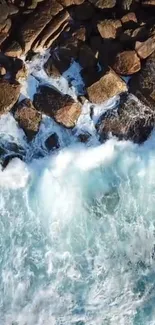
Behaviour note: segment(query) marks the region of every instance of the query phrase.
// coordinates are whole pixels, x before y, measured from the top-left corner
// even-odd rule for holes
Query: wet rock
[[[51,76],[55,78],[59,78],[61,75],[60,71],[56,68],[53,62],[53,60],[51,56],[44,65],[44,68],[48,76],[51,77]]]
[[[29,15],[29,17],[23,25],[20,31],[21,39],[23,47],[23,52],[26,53],[30,50],[33,43],[46,26],[51,20],[54,16],[58,14],[63,8],[56,0],[50,1],[52,0],[45,0],[42,6],[37,7],[33,14]]]
[[[127,91],[127,87],[125,82],[111,69],[109,69],[99,80],[95,82],[87,88],[87,93],[89,101],[96,104],[100,104],[105,101],[114,96],[122,93]]]
[[[11,83],[7,80],[0,80],[0,115],[1,115],[11,110],[11,109],[17,101],[19,97],[20,93],[20,89],[21,87],[19,83]]]
[[[80,103],[74,101],[73,98],[68,95],[64,95],[59,92],[55,89],[45,86],[41,86],[39,89],[39,93],[34,94],[34,106],[40,111],[55,119],[56,121],[57,122],[68,128],[70,128],[74,127],[80,115],[81,111],[81,107]]]
[[[84,3],[80,5],[75,7],[74,10],[74,19],[81,20],[88,20],[92,18],[94,14],[94,7],[88,2],[84,2]]]
[[[146,61],[143,65],[141,71],[130,80],[129,87],[129,91],[136,95],[138,98],[148,105],[150,105],[154,110],[155,102],[155,52],[152,53],[152,54]]]
[[[25,99],[20,102],[20,103],[16,105],[15,110],[14,116],[16,120],[17,120],[19,125],[24,131],[26,135],[28,140],[31,141],[35,135],[36,135],[39,130],[40,123],[42,118],[41,113],[37,111],[34,107],[32,103],[29,99]]]
[[[67,7],[73,5],[78,5],[82,4],[85,0],[60,0],[60,3],[65,7]]]
[[[141,59],[145,59],[150,55],[152,54],[155,49],[155,35],[152,36],[148,39],[146,41],[142,42],[137,41],[135,45],[135,49],[138,55]]]
[[[9,154],[3,158],[1,162],[2,168],[3,169],[5,169],[11,161],[12,159],[17,158],[23,160],[23,156],[19,154]]]
[[[22,49],[20,45],[17,41],[12,41],[10,45],[8,47],[5,52],[5,55],[12,57],[20,57],[22,53]]]
[[[116,56],[115,62],[113,66],[113,70],[114,69],[116,73],[123,75],[131,75],[137,72],[141,69],[141,62],[135,51],[124,51],[120,53]]]
[[[1,4],[0,2],[0,24],[5,21],[6,21],[7,18],[9,14],[9,8],[6,2],[4,0]]]
[[[58,149],[60,146],[59,142],[59,138],[57,134],[55,133],[52,134],[46,139],[45,144],[46,148],[50,151],[51,150]]]
[[[97,25],[98,30],[102,38],[107,39],[115,39],[118,31],[119,31],[122,25],[120,20],[119,20],[105,19],[107,20],[100,21]]]
[[[116,0],[91,0],[89,1],[93,4],[98,8],[103,9],[107,9],[115,7],[116,3]]]
[[[97,63],[97,59],[96,59],[94,54],[93,52],[85,43],[81,42],[79,46],[78,61],[82,68],[86,68],[95,66]]]
[[[46,48],[50,47],[59,36],[67,25],[68,23],[69,17],[70,17],[68,12],[65,10],[59,13],[61,14],[55,15],[57,16],[53,19],[51,21],[41,34],[38,40],[33,45],[32,49],[36,52],[40,51],[44,48]]]
[[[130,140],[136,143],[140,144],[147,140],[151,133],[154,127],[155,123],[155,116],[151,109],[142,104],[136,97],[132,95],[128,95],[127,98],[123,99],[119,107],[117,112],[111,112],[109,111],[101,117],[96,127],[98,131],[100,138],[102,142],[104,141],[111,135],[118,137],[121,141],[123,139]]]

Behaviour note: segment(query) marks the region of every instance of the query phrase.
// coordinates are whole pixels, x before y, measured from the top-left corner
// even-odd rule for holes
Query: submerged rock
[[[121,140],[130,140],[136,143],[140,144],[147,140],[153,129],[155,125],[155,115],[150,108],[141,103],[135,96],[130,94],[122,100],[119,107],[117,112],[109,111],[102,116],[99,121],[96,127],[98,131],[101,141],[105,141],[110,134],[117,137]]]
[[[48,150],[58,149],[60,146],[59,142],[59,138],[57,134],[55,133],[51,134],[47,139],[46,138],[45,145]]]
[[[127,86],[125,82],[111,69],[109,69],[98,81],[94,82],[91,86],[87,87],[87,92],[88,98],[91,102],[96,104],[100,104],[105,101],[116,95],[120,94],[127,91]]]
[[[15,107],[15,111],[14,116],[17,121],[18,121],[19,125],[24,131],[29,141],[31,141],[35,135],[36,135],[39,130],[40,123],[42,118],[41,113],[37,111],[34,107],[32,103],[29,99],[25,99],[22,101]]]
[[[0,115],[1,115],[11,110],[11,109],[17,101],[19,97],[20,93],[20,89],[21,87],[19,83],[11,83],[7,80],[0,80]]]
[[[34,106],[40,111],[55,119],[56,121],[57,122],[68,128],[70,128],[74,127],[80,115],[81,111],[81,105],[79,102],[75,102],[73,98],[68,95],[64,95],[59,92],[55,89],[47,86],[42,86],[39,88],[39,92],[34,95]]]

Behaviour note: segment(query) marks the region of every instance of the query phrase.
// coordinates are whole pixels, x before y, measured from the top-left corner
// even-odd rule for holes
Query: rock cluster
[[[55,89],[48,86],[40,86],[32,102],[28,99],[17,103],[20,93],[20,78],[24,78],[27,72],[22,59],[24,55],[26,59],[49,48],[50,56],[43,66],[47,75],[54,78],[60,77],[70,66],[75,60],[81,67],[81,76],[84,82],[84,87],[81,94],[93,104],[100,104],[116,95],[121,95],[121,101],[118,111],[104,114],[97,123],[96,129],[102,142],[111,134],[121,139],[129,139],[138,143],[144,142],[151,132],[154,126],[155,82],[155,1],[139,0],[37,0],[2,0],[0,4],[0,115],[12,111],[16,120],[24,131],[29,141],[33,139],[39,129],[43,113],[47,115],[66,128],[73,128],[76,124],[81,112],[81,104],[70,96],[62,94]],[[49,150],[59,147],[59,140],[54,132],[45,144]],[[131,76],[128,87],[123,76]],[[82,134],[81,139],[90,138]]]

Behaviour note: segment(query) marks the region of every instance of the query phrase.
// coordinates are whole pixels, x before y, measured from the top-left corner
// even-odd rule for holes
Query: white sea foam
[[[154,291],[155,283],[155,247],[155,224],[154,220],[155,210],[155,133],[141,147],[126,141],[120,142],[113,138],[100,145],[96,133],[95,124],[102,113],[116,105],[118,98],[114,98],[103,105],[93,107],[93,115],[90,103],[86,102],[82,109],[82,113],[74,130],[67,130],[54,122],[51,118],[44,116],[38,135],[31,144],[26,143],[23,131],[19,129],[11,114],[2,116],[0,120],[0,129],[1,141],[12,141],[22,145],[26,152],[26,163],[14,158],[4,171],[0,170],[0,292],[0,325],[116,325],[154,325],[155,314],[154,309],[155,295]],[[32,99],[38,83],[45,83],[58,87],[62,92],[71,94],[76,99],[76,84],[70,89],[65,78],[57,81],[47,77],[42,67],[49,54],[48,52],[28,65],[29,73],[27,82],[23,82],[22,94]],[[47,137],[54,132],[58,133],[61,148],[48,155],[44,143]],[[75,136],[82,132],[89,132],[91,136],[88,144],[79,144]],[[69,71],[73,75],[75,71],[72,66]],[[44,157],[39,159],[38,151]]]

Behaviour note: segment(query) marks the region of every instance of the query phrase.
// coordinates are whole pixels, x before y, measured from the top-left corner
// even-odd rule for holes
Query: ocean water
[[[155,133],[143,145],[139,146],[127,141],[119,141],[113,137],[101,145],[98,140],[94,124],[102,112],[115,106],[120,98],[115,98],[104,105],[94,107],[94,116],[90,118],[91,105],[87,102],[83,107],[82,112],[76,127],[73,131],[66,130],[44,115],[39,133],[31,144],[27,144],[22,130],[20,130],[11,114],[3,115],[0,120],[0,130],[1,142],[7,145],[7,141],[14,141],[25,149],[25,162],[15,157],[4,171],[0,168],[0,325],[155,325],[155,162]],[[67,88],[67,80],[53,80],[44,75],[41,64],[37,71],[37,61],[29,64],[30,74],[27,81],[23,81],[22,96],[26,95],[32,98],[38,83],[56,84],[58,88],[67,93],[73,92],[76,99],[76,87],[75,82],[72,89]],[[45,140],[52,131],[59,134],[61,149],[48,153],[44,145]],[[82,131],[89,131],[91,138],[87,144],[80,144],[75,137]]]

